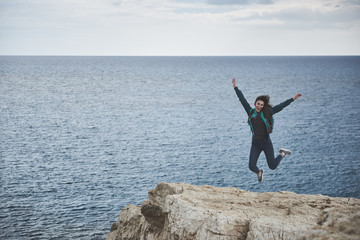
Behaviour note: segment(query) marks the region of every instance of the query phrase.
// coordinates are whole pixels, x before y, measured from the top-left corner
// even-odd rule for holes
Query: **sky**
[[[196,56],[301,55],[360,55],[360,0],[0,0],[0,55],[52,55],[117,56]]]

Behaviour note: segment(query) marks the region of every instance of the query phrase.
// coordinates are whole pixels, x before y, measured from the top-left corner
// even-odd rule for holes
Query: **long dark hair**
[[[268,95],[262,95],[257,97],[254,104],[256,105],[256,103],[259,99],[260,100],[264,102],[264,106],[262,111],[263,111],[265,118],[269,120],[271,119],[270,113],[270,109],[271,110],[273,106],[270,103],[270,96]]]

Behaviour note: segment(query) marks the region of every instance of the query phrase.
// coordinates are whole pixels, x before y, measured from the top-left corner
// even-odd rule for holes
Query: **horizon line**
[[[0,57],[356,57],[360,56],[360,54],[325,54],[318,55],[314,54],[305,55],[307,54],[300,55],[298,54],[290,55],[292,54],[266,55],[212,55],[78,55],[68,54],[70,55],[64,54],[13,54],[9,55],[5,54],[4,55],[0,54]]]

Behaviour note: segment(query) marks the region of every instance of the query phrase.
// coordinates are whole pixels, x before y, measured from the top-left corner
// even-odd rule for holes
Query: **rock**
[[[228,187],[223,188],[208,186],[196,186],[183,183],[159,183],[156,188],[149,191],[148,200],[143,202],[142,206],[129,205],[121,211],[118,223],[114,223],[105,240],[181,240],[206,239],[213,240],[292,239],[306,240],[315,239],[360,239],[360,199],[350,198],[336,198],[320,195],[301,195],[290,192],[264,193],[256,193]]]

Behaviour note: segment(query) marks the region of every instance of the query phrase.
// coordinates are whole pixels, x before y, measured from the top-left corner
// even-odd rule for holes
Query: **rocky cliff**
[[[142,206],[129,205],[121,211],[119,221],[113,224],[106,240],[164,240],[168,239],[175,240],[209,239],[214,240],[289,239],[360,239],[360,199],[350,198],[336,198],[320,195],[301,195],[290,192],[276,192],[256,193],[234,188],[223,188],[208,186],[197,186],[181,183],[159,183],[156,188],[149,191],[148,200],[143,202]]]

